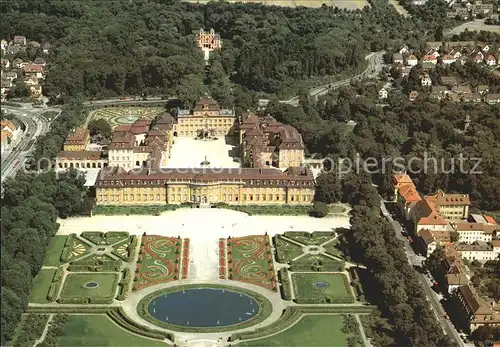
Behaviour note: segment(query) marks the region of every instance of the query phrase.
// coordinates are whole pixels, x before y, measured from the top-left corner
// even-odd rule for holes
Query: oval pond
[[[215,327],[232,325],[247,321],[257,315],[259,308],[258,304],[252,297],[245,294],[225,289],[205,288],[193,288],[158,296],[151,301],[148,307],[149,314],[161,321],[175,325],[189,327]]]

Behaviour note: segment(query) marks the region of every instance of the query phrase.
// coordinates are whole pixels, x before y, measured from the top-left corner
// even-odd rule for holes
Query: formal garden
[[[274,271],[274,262],[269,237],[266,235],[255,235],[246,237],[232,238],[227,238],[227,250],[228,276],[229,279],[255,284],[272,290],[277,292],[277,283]]]
[[[133,290],[136,291],[152,285],[173,281],[182,278],[187,279],[189,263],[189,239],[172,238],[155,235],[143,235],[141,241],[141,247],[137,261],[136,274],[134,280]]]
[[[133,346],[174,344],[176,334],[191,333],[219,333],[232,344],[240,346],[322,346],[326,344],[338,346],[362,346],[356,315],[369,315],[373,308],[355,300],[361,297],[350,286],[351,271],[345,271],[346,264],[337,248],[337,236],[335,232],[288,232],[271,238],[267,235],[222,238],[218,239],[219,277],[224,283],[202,284],[182,283],[189,278],[190,254],[190,239],[152,235],[132,236],[125,232],[84,231],[79,234],[53,237],[42,269],[36,278],[28,309],[17,329],[12,346],[33,345],[42,335],[44,327],[48,327],[46,340],[48,346],[87,345]],[[267,320],[276,310],[275,306],[284,311],[270,324],[250,328]],[[165,283],[165,288],[160,287],[141,294],[143,289]],[[137,315],[153,325],[149,326],[137,320]],[[262,288],[260,293],[251,289],[254,285]],[[127,308],[131,301],[134,306],[134,313]]]
[[[91,116],[91,120],[104,118],[113,127],[124,125],[131,124],[140,118],[152,119],[158,114],[165,110],[161,107],[109,107],[105,108],[102,108],[92,112]]]

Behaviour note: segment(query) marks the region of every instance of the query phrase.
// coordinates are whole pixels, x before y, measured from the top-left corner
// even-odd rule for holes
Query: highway
[[[2,108],[8,112],[14,114],[18,120],[24,124],[26,128],[22,138],[19,141],[17,146],[14,150],[3,152],[1,162],[1,182],[3,183],[6,178],[14,175],[22,166],[24,161],[28,156],[30,152],[34,147],[37,138],[47,132],[50,126],[50,121],[41,115],[43,113],[49,111],[55,111],[60,113],[61,109],[51,108],[34,108],[29,104],[22,104],[22,107],[14,107],[2,105]]]
[[[445,334],[447,335],[458,344],[458,346],[464,347],[464,344],[457,331],[450,320],[445,318],[445,312],[442,306],[439,298],[436,292],[433,291],[431,287],[432,284],[428,278],[423,274],[417,271],[416,270],[416,275],[431,305],[433,311],[438,321],[441,325]],[[382,213],[394,229],[396,237],[403,242],[406,255],[407,255],[408,261],[412,266],[422,266],[422,261],[426,258],[416,254],[410,244],[408,239],[402,233],[403,229],[401,225],[398,221],[395,221],[387,209],[383,199],[381,198],[380,206]]]

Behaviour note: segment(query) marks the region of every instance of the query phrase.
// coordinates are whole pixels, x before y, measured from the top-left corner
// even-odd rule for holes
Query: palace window
[[[175,194],[171,194],[171,200],[174,201],[175,201]]]
[[[159,201],[160,199],[160,194],[156,194],[156,200]]]
[[[256,194],[256,201],[259,201],[260,199],[260,194]]]
[[[276,195],[276,201],[279,201],[279,195]]]
[[[128,199],[128,195],[125,194],[124,197],[124,201],[127,201]]]

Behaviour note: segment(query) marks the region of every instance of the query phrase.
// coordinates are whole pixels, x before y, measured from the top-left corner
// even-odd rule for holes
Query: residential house
[[[477,242],[491,242],[493,234],[497,226],[479,223],[465,222],[459,222],[454,225],[454,230],[459,234],[458,243],[467,243],[471,244]]]
[[[444,95],[448,94],[450,91],[448,87],[447,86],[439,85],[434,85],[436,86],[432,86],[431,92],[434,93],[438,93]]]
[[[411,101],[415,101],[418,96],[419,95],[417,91],[414,90],[410,92],[409,95],[409,100]]]
[[[8,80],[13,81],[18,78],[17,72],[13,71],[9,71],[5,73],[4,72],[3,78]]]
[[[487,65],[490,66],[496,66],[497,64],[496,58],[492,55],[489,55],[486,59],[486,61],[485,59]]]
[[[453,244],[449,243],[444,245],[445,256],[442,263],[443,269],[446,275],[445,276],[448,288],[448,294],[454,292],[459,286],[466,285],[469,283],[472,274],[465,264],[463,262],[461,255],[455,248]]]
[[[436,194],[427,196],[425,198],[436,210],[442,217],[451,220],[463,220],[467,218],[469,213],[470,199],[468,194],[448,194],[439,189]]]
[[[411,54],[407,59],[407,65],[411,67],[416,66],[418,64],[418,60],[415,55]]]
[[[469,216],[468,221],[474,223],[478,223],[488,225],[494,225],[496,226],[497,224],[494,218],[488,215],[480,214],[475,214],[471,213]]]
[[[24,46],[26,45],[26,37],[24,36],[14,36],[13,41],[14,44],[16,44]]]
[[[452,49],[448,55],[452,56],[455,60],[461,57],[462,55],[462,53],[458,50],[453,49],[453,51]]]
[[[452,63],[456,62],[457,59],[454,56],[450,55],[444,55],[442,58],[442,60],[443,64],[448,65],[452,64]]]
[[[30,87],[29,88],[30,97],[32,98],[40,98],[38,97],[42,96],[42,86],[40,85],[34,85]]]
[[[487,85],[478,85],[476,88],[476,90],[479,94],[484,95],[489,92],[489,86]]]
[[[432,63],[428,62],[425,62],[421,64],[422,66],[422,71],[427,73],[436,66]]]
[[[472,55],[472,58],[473,62],[478,63],[476,64],[482,63],[484,59],[484,54],[480,51]]]
[[[41,47],[40,43],[39,43],[36,41],[29,41],[27,45],[32,47],[36,49],[40,48]]]
[[[489,52],[491,47],[489,46],[491,45],[485,44],[481,45],[478,47],[480,48],[482,52],[487,53]]]
[[[1,67],[6,69],[10,68],[10,61],[7,59],[1,59]]]
[[[450,233],[448,230],[444,230],[434,231],[427,229],[421,229],[417,234],[423,242],[424,248],[426,252],[426,256],[428,257],[436,250],[438,246],[442,246],[446,243],[451,242]]]
[[[438,56],[439,58],[440,54],[438,50],[436,49],[430,49],[427,53],[426,55],[430,56],[431,55],[437,58]],[[425,59],[425,56],[424,57]]]
[[[38,79],[33,75],[27,75],[29,76],[24,76],[23,80],[25,84],[29,87],[29,86],[33,86],[38,85]]]
[[[408,54],[409,52],[408,45],[407,47],[406,45],[402,47],[398,52],[398,53],[402,55],[404,54]]]
[[[472,92],[470,86],[468,85],[463,85],[459,86],[456,86],[452,87],[452,92],[459,94],[463,94],[470,93]]]
[[[461,96],[463,102],[465,102],[478,103],[482,101],[482,99],[481,95],[474,93],[466,93]]]
[[[484,101],[489,104],[492,105],[494,105],[500,103],[500,94],[496,93],[498,94],[487,94]]]
[[[411,219],[410,215],[412,210],[420,200],[422,200],[414,185],[412,184],[408,184],[400,187],[397,191],[397,195],[396,202],[402,213],[408,221]]]
[[[404,186],[408,185],[412,185],[415,188],[414,184],[411,178],[405,173],[401,174],[394,174],[392,177],[392,185],[394,189],[394,201],[397,201],[398,191],[400,189]]]
[[[3,153],[10,148],[10,139],[7,132],[2,130],[1,133],[1,153]]]
[[[35,75],[37,79],[42,79],[43,77],[43,66],[41,65],[31,63],[24,67],[24,73],[27,75]]]
[[[394,53],[396,54],[393,54],[393,63],[396,64],[404,64],[404,62],[402,54],[398,53]]]
[[[442,42],[426,42],[426,46],[428,49],[432,49],[439,50],[443,44]]]
[[[480,297],[471,285],[460,286],[455,292],[458,301],[467,321],[468,328],[471,332],[484,325],[496,326],[500,326],[500,313],[494,310],[484,299]]]
[[[12,64],[14,68],[22,68],[23,60],[19,58],[15,58],[17,59],[14,59],[13,64]]]
[[[432,85],[432,81],[429,75],[427,74],[421,76],[421,85],[427,87],[433,86]]]
[[[387,89],[383,88],[379,91],[378,95],[379,93],[379,98],[382,99],[387,99],[388,95]]]
[[[426,199],[422,199],[416,203],[410,211],[409,215],[411,220],[415,223],[415,232],[418,234],[419,231],[423,229],[428,229],[432,231],[442,231],[447,230],[447,223],[444,219]]]
[[[20,46],[16,45],[10,45],[6,47],[5,53],[8,54],[12,55],[16,55],[22,51]]]
[[[411,71],[411,67],[407,66],[401,69],[401,77],[404,78],[408,76]]]
[[[34,61],[34,64],[41,65],[43,67],[47,66],[46,65],[46,61],[45,59],[41,57],[37,57]]]
[[[51,45],[48,43],[44,43],[42,47],[42,50],[44,54],[49,54],[51,49]]]
[[[423,58],[423,63],[431,63],[435,65],[436,63],[437,65],[437,57],[433,55],[425,55]]]
[[[445,85],[446,86],[450,87],[450,88],[455,86],[458,85],[458,81],[457,81],[456,77],[441,77],[441,84]]]
[[[15,125],[12,121],[6,120],[1,120],[0,124],[1,130],[6,132],[8,135],[10,139],[11,144],[14,146],[18,143],[22,136],[23,132],[21,128]]]
[[[461,243],[455,245],[456,250],[461,253],[462,258],[471,261],[475,260],[481,262],[485,262],[489,260],[493,260],[497,259],[500,254],[500,244],[495,243],[495,245],[481,242],[483,243],[475,244]],[[499,242],[500,240],[493,240]]]

